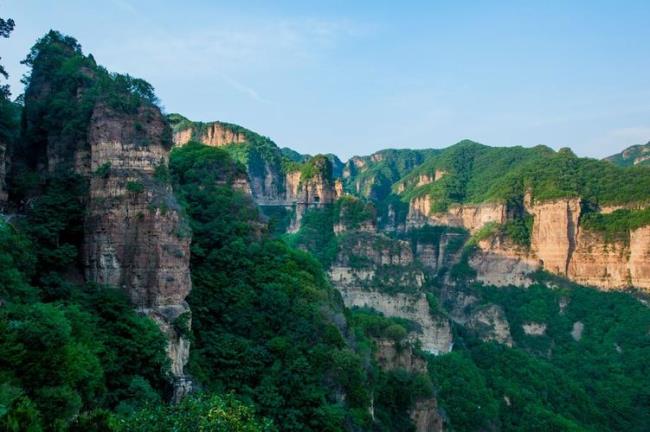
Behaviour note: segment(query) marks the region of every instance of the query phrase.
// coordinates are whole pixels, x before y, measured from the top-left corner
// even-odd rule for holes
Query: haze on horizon
[[[580,156],[603,157],[650,140],[650,32],[650,3],[641,1],[552,1],[534,5],[521,2],[433,2],[335,1],[326,2],[276,1],[217,2],[190,0],[173,5],[150,0],[113,0],[89,3],[80,0],[1,0],[0,16],[16,20],[16,29],[9,39],[0,40],[0,53],[9,73],[14,97],[22,92],[20,78],[26,71],[20,63],[36,40],[51,28],[76,37],[84,49],[110,70],[144,78],[154,86],[167,112],[178,112],[193,120],[234,122],[270,137],[279,145],[305,153],[334,153],[343,159],[387,148],[440,148],[466,138],[494,146],[545,144],[553,148],[570,147]]]

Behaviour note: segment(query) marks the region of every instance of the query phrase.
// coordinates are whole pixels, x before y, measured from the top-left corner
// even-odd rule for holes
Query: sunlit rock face
[[[471,232],[475,231],[487,224],[492,222],[500,224],[507,220],[507,208],[505,204],[495,203],[491,203],[472,205],[467,204],[450,206],[448,210],[444,212],[432,212],[433,199],[428,195],[424,195],[412,199],[409,204],[409,212],[407,218],[407,227],[418,227],[426,224],[433,225],[443,225],[464,228]]]

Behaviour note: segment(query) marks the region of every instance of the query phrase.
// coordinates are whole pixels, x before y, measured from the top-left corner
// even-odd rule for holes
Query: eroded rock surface
[[[165,125],[158,108],[143,105],[136,116],[119,113],[103,105],[98,105],[92,115],[89,132],[89,152],[82,155],[89,161],[77,165],[79,173],[90,176],[90,185],[83,254],[87,280],[122,288],[139,310],[154,319],[168,339],[168,351],[172,364],[172,372],[178,384],[177,393],[187,390],[188,381],[183,369],[189,358],[189,342],[174,328],[174,320],[190,310],[184,300],[191,288],[189,261],[190,232],[182,218],[180,210],[169,185],[155,178],[156,169],[167,164],[168,148],[163,137]]]

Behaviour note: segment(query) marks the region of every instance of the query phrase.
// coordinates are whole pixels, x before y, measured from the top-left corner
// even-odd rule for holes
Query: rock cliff
[[[246,136],[242,131],[234,130],[230,125],[219,122],[207,123],[204,127],[199,128],[193,125],[175,131],[173,136],[174,144],[179,146],[187,144],[191,140],[198,141],[210,146],[219,147],[235,143],[242,143],[246,141]]]
[[[187,391],[187,379],[183,369],[189,358],[189,342],[176,330],[174,323],[181,315],[190,313],[185,298],[190,292],[189,253],[190,233],[181,216],[180,209],[168,184],[156,178],[156,171],[166,169],[169,148],[164,141],[165,123],[158,109],[150,106],[141,106],[135,116],[120,113],[104,105],[97,105],[93,111],[89,129],[89,150],[90,185],[83,255],[87,280],[118,287],[125,290],[138,310],[152,317],[169,339],[168,351],[172,364],[172,372],[177,382],[177,393]],[[83,163],[81,173],[88,175]]]
[[[422,226],[426,224],[433,225],[443,225],[464,228],[471,232],[476,231],[486,224],[492,222],[500,224],[507,220],[507,208],[505,204],[499,203],[472,204],[452,205],[446,212],[432,212],[433,199],[429,195],[424,195],[412,199],[409,204],[409,212],[407,218],[407,227],[412,228]]]
[[[603,234],[581,227],[581,201],[578,197],[528,204],[527,209],[533,217],[529,248],[517,245],[500,235],[496,235],[480,241],[477,249],[468,262],[477,272],[476,280],[489,284],[499,286],[511,285],[526,286],[530,284],[529,274],[541,268],[547,271],[567,278],[581,284],[593,286],[603,289],[650,288],[649,276],[650,272],[650,227],[646,226],[632,230],[628,233],[629,240],[607,239]]]

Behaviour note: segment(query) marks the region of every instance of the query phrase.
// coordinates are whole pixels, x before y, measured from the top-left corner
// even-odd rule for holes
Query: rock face
[[[92,114],[89,133],[89,152],[90,186],[83,255],[87,279],[96,283],[116,286],[125,290],[138,310],[152,317],[169,339],[168,351],[172,364],[172,372],[177,380],[177,392],[187,391],[187,378],[183,370],[189,355],[189,342],[176,331],[174,323],[181,315],[190,313],[185,299],[191,288],[189,268],[189,230],[182,219],[180,210],[169,185],[155,179],[156,169],[167,165],[168,150],[163,137],[165,125],[158,108],[142,106],[136,116],[119,113],[99,104]],[[80,173],[88,175],[85,162]],[[137,128],[136,123],[144,126]]]
[[[384,370],[390,370],[401,369],[411,373],[427,374],[427,364],[424,359],[415,354],[411,346],[407,344],[398,343],[392,340],[384,339],[379,339],[375,341],[377,348],[375,354],[375,358],[379,365]],[[443,419],[438,410],[437,401],[436,397],[428,397],[416,401],[410,412],[410,417],[413,422],[416,432],[437,432],[443,430]]]
[[[246,138],[243,132],[233,130],[229,125],[219,122],[213,122],[207,124],[202,131],[195,130],[191,127],[176,131],[173,138],[175,145],[185,145],[194,137],[198,141],[211,146],[220,147],[228,144],[245,142]],[[201,135],[196,136],[197,133]]]
[[[437,406],[437,400],[433,398],[421,400],[416,402],[415,406],[411,411],[410,417],[414,424],[416,432],[440,432],[444,430],[444,425],[442,416],[441,416]]]
[[[427,373],[427,365],[425,360],[415,354],[410,346],[397,346],[395,341],[387,339],[376,339],[377,351],[374,356],[381,368],[385,370],[402,369],[412,372]]]
[[[505,204],[497,203],[489,203],[472,205],[468,204],[450,206],[446,212],[438,213],[433,213],[431,210],[433,202],[429,195],[424,195],[412,199],[409,204],[409,212],[407,218],[407,227],[413,228],[421,226],[425,224],[436,225],[443,225],[464,228],[471,232],[478,230],[486,224],[492,222],[500,224],[506,222],[507,218],[507,209]]]
[[[478,333],[482,340],[489,341],[495,341],[504,344],[508,346],[512,346],[513,342],[510,331],[510,327],[504,312],[500,306],[491,304],[478,308],[472,312],[466,325]]]
[[[545,269],[555,274],[567,275],[570,260],[576,247],[576,239],[580,214],[580,200],[576,198],[569,198],[537,204],[531,207],[530,212],[534,216],[534,221],[531,239],[531,249],[542,262]]]
[[[443,354],[451,351],[452,345],[451,329],[447,319],[439,316],[432,316],[428,302],[424,294],[407,294],[399,293],[391,295],[375,291],[368,291],[337,285],[342,295],[346,307],[367,307],[372,308],[390,317],[401,317],[418,323],[421,327],[416,337],[421,343],[422,349],[434,354]]]
[[[496,286],[506,286],[511,285],[527,287],[533,282],[528,275],[541,267],[540,261],[525,248],[514,244],[498,235],[479,241],[477,249],[468,262],[476,272],[476,280],[485,284]]]
[[[515,285],[520,286],[527,286],[531,284],[530,274],[541,268],[579,283],[605,289],[624,289],[632,287],[643,289],[650,289],[650,225],[629,232],[629,241],[605,239],[603,235],[582,228],[580,224],[581,202],[577,197],[532,204],[528,203],[526,209],[533,217],[530,248],[517,245],[498,234],[478,242],[476,250],[468,262],[476,272],[476,281],[497,286]]]

